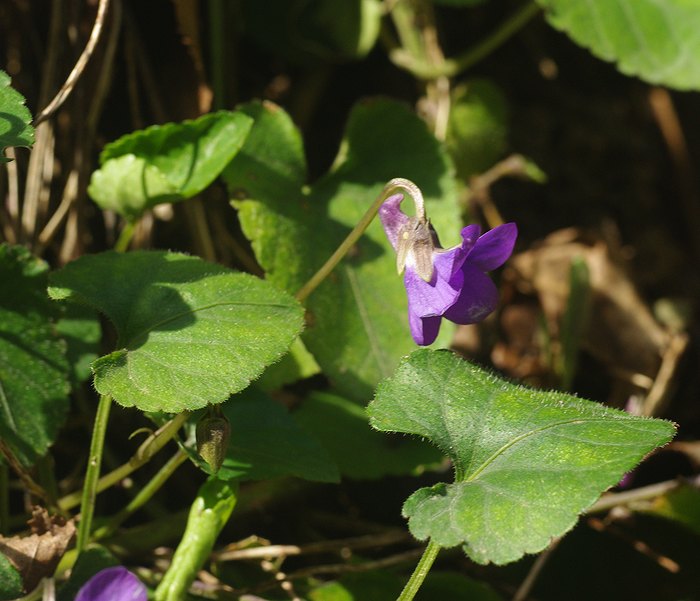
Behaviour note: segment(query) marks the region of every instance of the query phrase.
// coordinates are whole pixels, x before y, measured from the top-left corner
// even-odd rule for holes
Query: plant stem
[[[179,429],[188,418],[190,413],[186,411],[177,415],[148,437],[128,462],[102,477],[97,483],[96,492],[100,492],[112,486],[146,463],[170,440],[174,437]],[[73,508],[81,502],[81,492],[77,491],[66,496],[59,500],[59,507],[65,510]]]
[[[393,62],[399,66],[409,71],[415,76],[422,79],[434,79],[441,76],[452,77],[469,68],[487,56],[499,47],[530,21],[541,10],[534,0],[529,0],[526,4],[502,23],[494,32],[471,48],[453,58],[447,59],[441,64],[433,65],[423,61],[418,61],[412,56],[401,49],[394,50],[390,56]]]
[[[181,448],[176,453],[121,511],[111,518],[109,523],[96,531],[93,538],[97,540],[108,537],[115,532],[118,527],[131,515],[140,508],[159,490],[182,463],[186,460],[188,456]]]
[[[398,190],[402,189],[408,192],[416,203],[416,210],[420,211],[422,207],[422,195],[419,189],[414,183],[402,178],[394,178],[387,183],[380,194],[355,227],[327,261],[294,296],[301,302],[305,301],[308,297],[332,271],[362,235],[376,215],[381,205],[390,195]]]
[[[441,548],[440,546],[431,539],[424,551],[414,571],[397,600],[398,601],[412,601],[417,593],[430,570]]]
[[[127,250],[135,231],[136,226],[136,222],[127,221],[124,225],[114,246],[114,250],[118,252],[124,252]]]
[[[81,502],[81,516],[78,531],[76,548],[78,555],[87,546],[90,536],[90,531],[97,491],[97,487],[108,420],[112,401],[110,395],[101,395],[96,413],[85,479],[83,486]]]

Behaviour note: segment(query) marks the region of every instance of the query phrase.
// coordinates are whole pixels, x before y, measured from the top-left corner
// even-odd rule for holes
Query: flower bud
[[[221,414],[217,415],[208,414],[199,421],[196,428],[196,438],[197,450],[200,456],[204,459],[215,473],[219,470],[226,456],[230,431],[230,427],[228,419]]]

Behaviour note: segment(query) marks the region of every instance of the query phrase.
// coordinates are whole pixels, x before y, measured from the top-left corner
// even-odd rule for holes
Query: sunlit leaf
[[[648,453],[672,439],[675,426],[667,421],[638,417],[562,393],[538,391],[504,381],[446,351],[417,351],[402,362],[394,376],[381,384],[369,409],[372,425],[382,431],[412,433],[429,439],[454,461],[455,482],[419,489],[408,498],[403,509],[411,531],[420,541],[429,538],[444,548],[461,545],[474,562],[504,564],[518,559],[525,553],[536,553],[573,527],[579,514],[593,503],[605,489],[614,485]]]
[[[100,156],[101,168],[93,173],[88,191],[90,195],[101,208],[113,210],[131,220],[135,220],[146,210],[160,203],[180,201],[198,194],[216,178],[241,147],[250,129],[252,122],[249,117],[239,112],[222,111],[205,115],[195,120],[154,126],[131,133],[107,145]]]
[[[551,25],[565,32],[577,43],[587,48],[597,57],[614,62],[620,71],[628,75],[636,75],[649,82],[666,85],[679,89],[700,89],[700,64],[697,59],[700,49],[700,4],[686,0],[666,0],[662,2],[655,0],[589,0],[585,2],[568,0],[536,0],[545,10],[545,16]]]
[[[93,362],[96,389],[102,394],[109,394],[123,406],[135,406],[142,410],[176,412],[222,402],[231,394],[244,388],[270,364],[280,359],[302,329],[303,311],[294,299],[268,282],[183,254],[154,251],[139,251],[124,254],[112,252],[84,256],[51,275],[50,296],[58,300],[66,299],[89,305],[105,314],[115,326],[118,336],[116,351]]]
[[[11,79],[7,73],[0,69],[0,164],[9,160],[1,153],[6,147],[23,146],[31,146],[34,142],[34,128],[30,125],[32,118],[30,112],[26,107],[24,97],[11,87]]]

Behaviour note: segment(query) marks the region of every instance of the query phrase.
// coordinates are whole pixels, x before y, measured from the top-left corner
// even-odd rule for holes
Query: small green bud
[[[197,450],[200,455],[215,472],[219,470],[226,456],[230,432],[230,427],[228,419],[219,412],[219,415],[208,414],[199,421],[196,428],[196,438]]]

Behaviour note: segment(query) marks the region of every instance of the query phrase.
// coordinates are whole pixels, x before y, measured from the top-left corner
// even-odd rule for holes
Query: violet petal
[[[102,570],[89,579],[78,592],[75,601],[147,601],[147,592],[145,587],[135,575],[121,565]]]
[[[469,263],[483,271],[489,271],[500,267],[511,255],[517,236],[517,227],[515,223],[505,223],[487,232],[479,238],[471,251],[469,255]],[[468,228],[465,228],[461,231],[463,232]]]
[[[409,310],[409,325],[412,336],[417,345],[426,346],[433,343],[437,337],[441,323],[441,317],[437,316],[421,317],[416,315]]]
[[[445,310],[456,302],[459,296],[463,281],[463,276],[461,270],[454,274],[449,273],[443,274],[436,268],[430,283],[426,282],[410,267],[406,266],[404,277],[404,283],[408,298],[409,311],[419,317],[434,316],[443,314]]]
[[[406,226],[409,222],[410,218],[400,210],[400,205],[404,198],[403,194],[396,194],[389,197],[380,207],[378,213],[385,232],[385,233],[395,251],[397,248],[398,234],[402,227]]]
[[[459,324],[471,324],[482,320],[495,309],[498,303],[498,291],[492,280],[478,268],[474,267],[468,259],[462,269],[464,276],[464,283],[457,301],[444,312],[443,316],[453,322]]]

